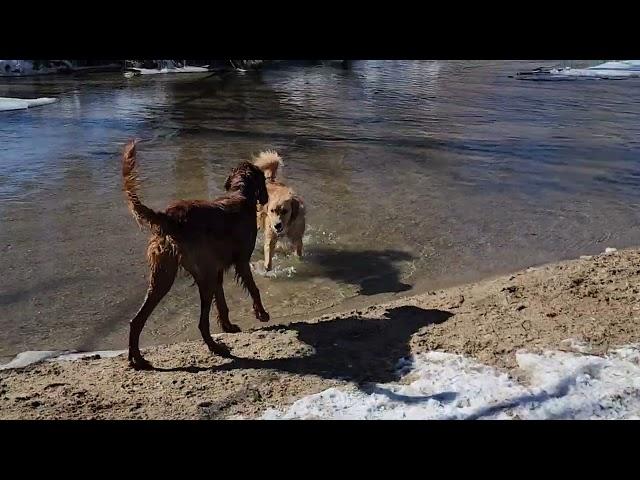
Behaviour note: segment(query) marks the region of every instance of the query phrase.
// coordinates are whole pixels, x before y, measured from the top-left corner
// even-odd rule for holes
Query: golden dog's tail
[[[141,227],[148,227],[155,233],[166,235],[170,233],[171,227],[170,220],[164,213],[155,211],[148,207],[143,205],[138,195],[139,181],[136,169],[136,148],[135,141],[131,140],[124,148],[122,163],[123,189],[126,196],[129,209],[137,223]]]
[[[269,181],[276,181],[278,169],[284,167],[284,162],[277,152],[272,150],[268,150],[260,153],[254,163],[259,168],[263,171],[265,178]]]

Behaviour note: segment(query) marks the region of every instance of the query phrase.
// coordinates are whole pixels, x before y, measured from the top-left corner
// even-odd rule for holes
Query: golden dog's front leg
[[[261,207],[259,207],[258,206],[256,220],[257,218],[257,226],[258,230],[264,229],[263,228],[264,223],[265,219],[265,215],[266,216]]]
[[[264,254],[265,270],[269,271],[272,267],[272,260],[275,247],[277,240],[277,236],[272,233],[269,230],[265,231],[264,246]]]
[[[294,247],[296,255],[299,259],[302,258],[303,254],[303,243],[302,238],[296,238],[293,242]]]

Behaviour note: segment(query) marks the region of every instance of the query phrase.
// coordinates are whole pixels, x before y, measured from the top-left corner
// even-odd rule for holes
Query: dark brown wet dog
[[[143,358],[139,349],[139,337],[146,321],[159,302],[171,289],[179,267],[183,268],[192,275],[199,289],[201,304],[199,329],[206,344],[212,352],[222,355],[229,355],[228,349],[223,345],[214,341],[210,335],[209,322],[210,307],[215,298],[219,325],[224,332],[240,332],[239,328],[230,322],[223,289],[223,273],[234,265],[236,277],[251,295],[256,319],[265,322],[270,319],[262,304],[259,291],[252,276],[249,263],[255,244],[257,234],[256,215],[256,203],[263,205],[269,201],[263,172],[247,161],[233,169],[225,184],[226,194],[212,201],[195,200],[175,202],[164,211],[155,211],[142,204],[137,192],[139,184],[136,172],[136,149],[133,141],[124,148],[122,168],[125,192],[130,210],[139,225],[147,227],[153,232],[148,244],[147,255],[150,271],[149,286],[144,303],[130,323],[129,350],[129,362],[136,368],[151,368],[150,364]]]

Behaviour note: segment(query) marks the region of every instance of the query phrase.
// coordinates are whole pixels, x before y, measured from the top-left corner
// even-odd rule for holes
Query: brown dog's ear
[[[236,167],[232,168],[230,173],[228,177],[225,182],[224,187],[226,191],[229,191],[231,187],[232,181],[233,178],[238,174],[239,168],[240,167]]]
[[[292,198],[291,205],[291,211],[290,222],[293,222],[298,215],[300,207],[300,203],[298,199],[294,198]]]

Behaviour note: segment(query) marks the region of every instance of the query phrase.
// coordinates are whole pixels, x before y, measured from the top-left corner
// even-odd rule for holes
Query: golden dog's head
[[[266,213],[269,224],[273,231],[277,234],[283,234],[291,223],[297,216],[300,208],[300,204],[299,200],[292,196],[291,190],[286,189],[278,189],[269,193],[269,200],[267,204],[267,209]]]

